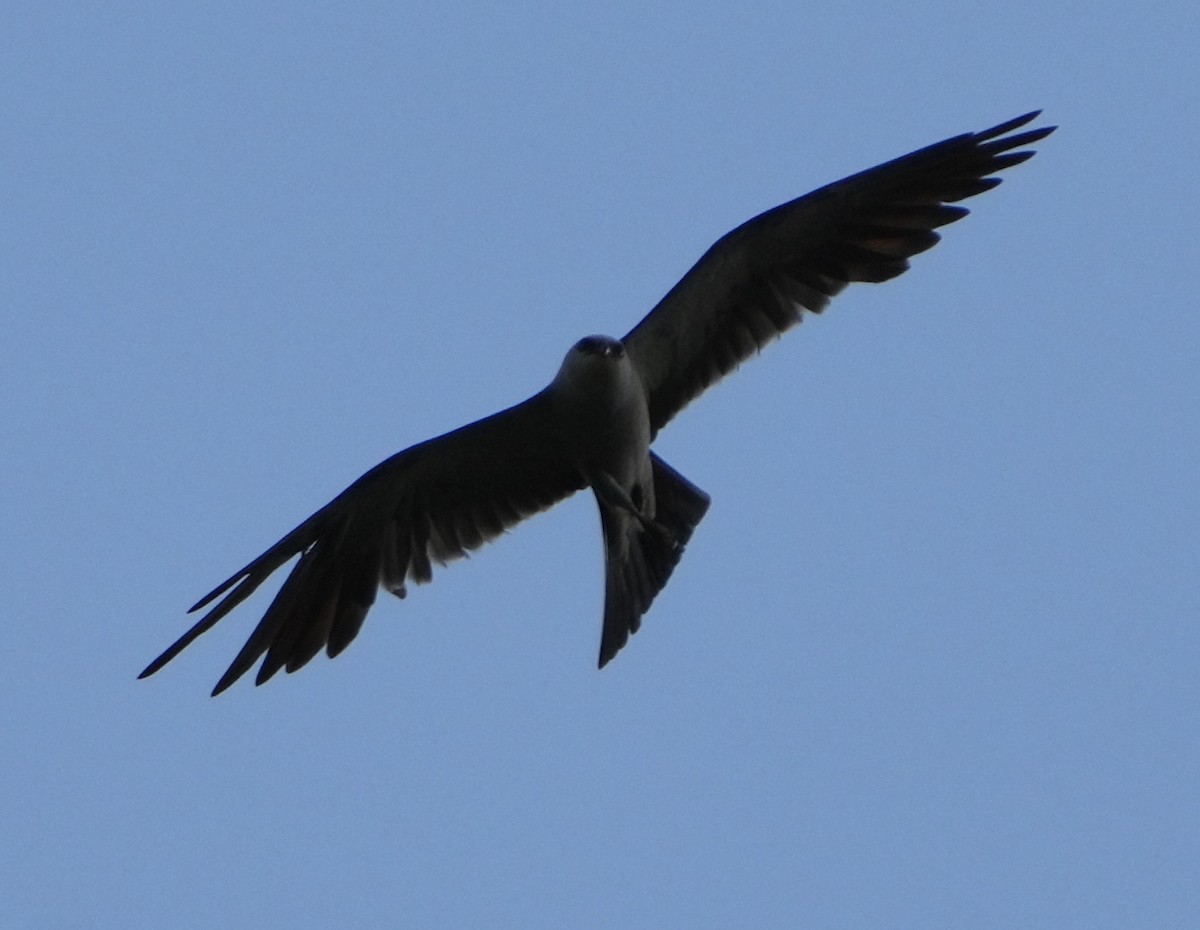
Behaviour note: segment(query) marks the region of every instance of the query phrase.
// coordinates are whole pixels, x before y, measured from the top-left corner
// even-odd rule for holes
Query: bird
[[[622,649],[670,578],[711,499],[651,449],[660,430],[697,396],[811,313],[818,314],[851,282],[882,283],[908,270],[910,259],[941,241],[937,230],[969,214],[958,202],[998,186],[996,174],[1032,158],[1030,145],[1048,137],[1057,127],[1025,128],[1042,113],[1039,109],[975,133],[959,134],[858,173],[767,210],[722,236],[624,338],[590,335],[572,345],[549,386],[512,407],[408,448],[375,466],[251,562],[202,597],[188,613],[213,605],[195,624],[141,672],[139,679],[153,675],[228,614],[287,562],[299,558],[250,636],[211,692],[218,696],[262,659],[255,680],[260,686],[282,669],[294,673],[323,650],[333,659],[357,637],[380,587],[403,599],[410,583],[430,583],[434,565],[444,566],[581,490],[590,487],[598,504],[605,562],[605,588],[598,665],[601,669]]]

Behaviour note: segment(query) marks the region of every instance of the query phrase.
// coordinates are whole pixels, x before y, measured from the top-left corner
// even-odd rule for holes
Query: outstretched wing
[[[965,217],[967,209],[949,205],[988,190],[1001,183],[991,175],[1031,158],[1033,151],[1012,151],[1047,137],[1055,126],[1012,133],[1040,115],[1038,110],[984,131],[957,136],[844,179],[761,214],[720,238],[623,341],[647,389],[652,429],[656,432],[697,395],[771,340],[800,321],[805,310],[818,313],[850,282],[883,282],[907,270],[909,258],[932,247],[940,238],[935,229]]]
[[[221,598],[209,612],[139,675],[143,678],[154,673],[248,597],[266,578],[299,553],[300,558],[251,636],[213,691],[214,696],[227,688],[266,653],[255,682],[260,685],[283,667],[291,672],[303,666],[323,648],[333,658],[355,638],[381,585],[403,598],[407,581],[422,583],[432,580],[432,563],[443,564],[463,556],[534,513],[544,510],[586,485],[562,447],[544,391],[514,407],[398,453],[366,473],[340,495],[190,608],[194,612]]]

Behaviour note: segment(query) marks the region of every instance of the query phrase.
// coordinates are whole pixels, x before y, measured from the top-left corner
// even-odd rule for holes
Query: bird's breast
[[[549,391],[561,433],[578,465],[588,474],[597,469],[603,470],[624,486],[629,486],[647,460],[650,441],[650,426],[645,392],[635,369],[626,355],[605,355],[580,352],[577,347],[569,353]]]

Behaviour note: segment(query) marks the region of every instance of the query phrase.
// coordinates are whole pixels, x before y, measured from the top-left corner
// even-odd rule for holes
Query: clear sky
[[[6,926],[824,927],[1192,927],[1200,908],[1200,643],[1198,576],[1198,110],[1195,4],[971,4],[627,3],[8,3],[0,15],[0,380],[3,633],[0,902]],[[256,689],[247,679],[214,701],[207,694],[267,604],[267,589],[148,682],[134,675],[186,627],[192,602],[389,453],[522,399],[548,381],[575,338],[626,332],[717,237],[751,215],[829,181],[958,132],[980,129],[1038,106],[1061,129],[900,280],[852,289],[685,411],[655,447],[714,500],[675,576],[624,653],[597,673],[603,564],[594,502],[580,494],[397,600],[383,596],[350,650]]]

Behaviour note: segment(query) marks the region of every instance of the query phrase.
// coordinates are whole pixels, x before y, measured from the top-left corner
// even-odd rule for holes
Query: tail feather
[[[710,497],[651,452],[656,509],[654,526],[638,526],[628,514],[599,500],[606,555],[606,584],[604,618],[598,665],[602,669],[640,628],[642,615],[648,610],[655,597],[665,586],[682,555],[685,546],[710,504]]]

